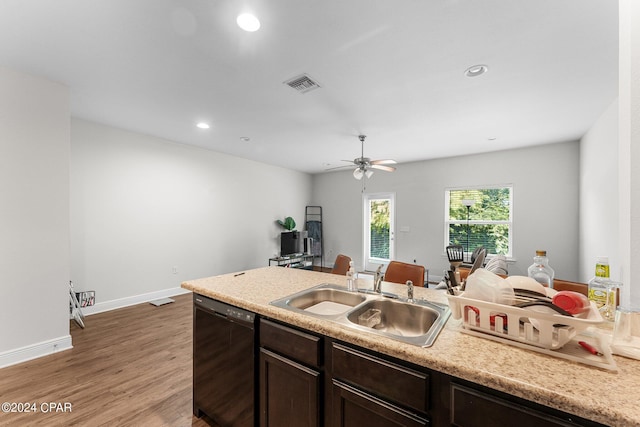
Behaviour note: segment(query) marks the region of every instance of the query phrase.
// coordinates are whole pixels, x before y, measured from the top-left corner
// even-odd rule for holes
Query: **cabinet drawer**
[[[299,362],[312,366],[317,367],[321,366],[321,338],[265,319],[260,319],[260,346],[281,354]]]
[[[428,411],[429,385],[429,379],[428,375],[342,345],[333,343],[332,348],[332,377],[340,379],[378,396],[425,413]]]
[[[517,425],[521,427],[552,427],[576,425],[535,410],[490,395],[473,389],[456,384],[451,384],[451,419],[452,425],[463,427],[478,427],[492,425]]]
[[[429,425],[428,420],[415,414],[411,413],[392,404],[374,397],[364,392],[337,381],[333,381],[332,388],[332,395],[334,411],[332,418],[333,427],[359,427],[363,426],[372,427],[424,427]]]

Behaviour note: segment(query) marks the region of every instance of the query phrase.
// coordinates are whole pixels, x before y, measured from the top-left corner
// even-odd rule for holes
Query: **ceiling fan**
[[[397,168],[387,165],[396,164],[395,160],[388,159],[380,160],[372,160],[368,157],[364,157],[364,142],[367,135],[359,135],[358,137],[361,142],[361,157],[357,158],[352,161],[348,160],[343,160],[341,161],[352,162],[356,167],[353,172],[353,177],[360,181],[365,176],[369,179],[375,170],[380,170],[388,172],[393,172]],[[339,167],[327,169],[328,170],[332,170],[345,168],[353,166],[339,166]]]

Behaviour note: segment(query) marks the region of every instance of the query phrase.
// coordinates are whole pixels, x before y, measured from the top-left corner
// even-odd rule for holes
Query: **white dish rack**
[[[516,307],[467,298],[462,295],[447,295],[453,319],[462,320],[461,332],[544,354],[617,372],[617,367],[609,345],[610,337],[602,334],[597,328],[587,329],[604,321],[593,301],[589,310],[576,317],[563,316],[559,314],[538,312],[531,308]],[[587,340],[596,344],[602,355],[593,355],[580,346],[580,340]]]
[[[578,334],[590,326],[602,323],[603,319],[592,301],[589,310],[577,317],[548,312],[542,312],[530,307],[522,308],[466,298],[463,293],[459,295],[447,295],[454,319],[462,319],[463,328],[489,334],[507,340],[515,341],[549,350],[558,350],[570,341]]]

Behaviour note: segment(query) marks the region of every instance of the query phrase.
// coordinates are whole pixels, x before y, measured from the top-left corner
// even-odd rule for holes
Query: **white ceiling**
[[[92,0],[0,0],[0,65],[61,82],[70,88],[72,116],[315,174],[361,154],[357,134],[366,133],[365,155],[372,158],[391,158],[405,162],[579,139],[618,95],[618,4],[610,0]],[[282,82],[304,72],[320,83],[321,88],[302,95]],[[255,12],[263,27],[251,34],[236,27],[236,15],[247,10]],[[464,77],[465,68],[477,64],[488,64],[490,72],[475,78]],[[209,131],[194,127],[199,120],[211,123]]]

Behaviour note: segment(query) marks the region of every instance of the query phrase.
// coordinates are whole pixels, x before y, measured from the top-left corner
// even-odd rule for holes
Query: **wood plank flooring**
[[[5,402],[36,403],[37,413],[0,413],[0,426],[171,426],[218,427],[212,420],[194,418],[192,411],[192,294],[172,297],[176,302],[158,307],[147,303],[85,317],[86,329],[80,329],[72,321],[71,332],[74,349],[69,350],[6,368],[0,369],[0,401]],[[61,412],[43,412],[42,403],[49,410],[48,402],[58,403]]]

